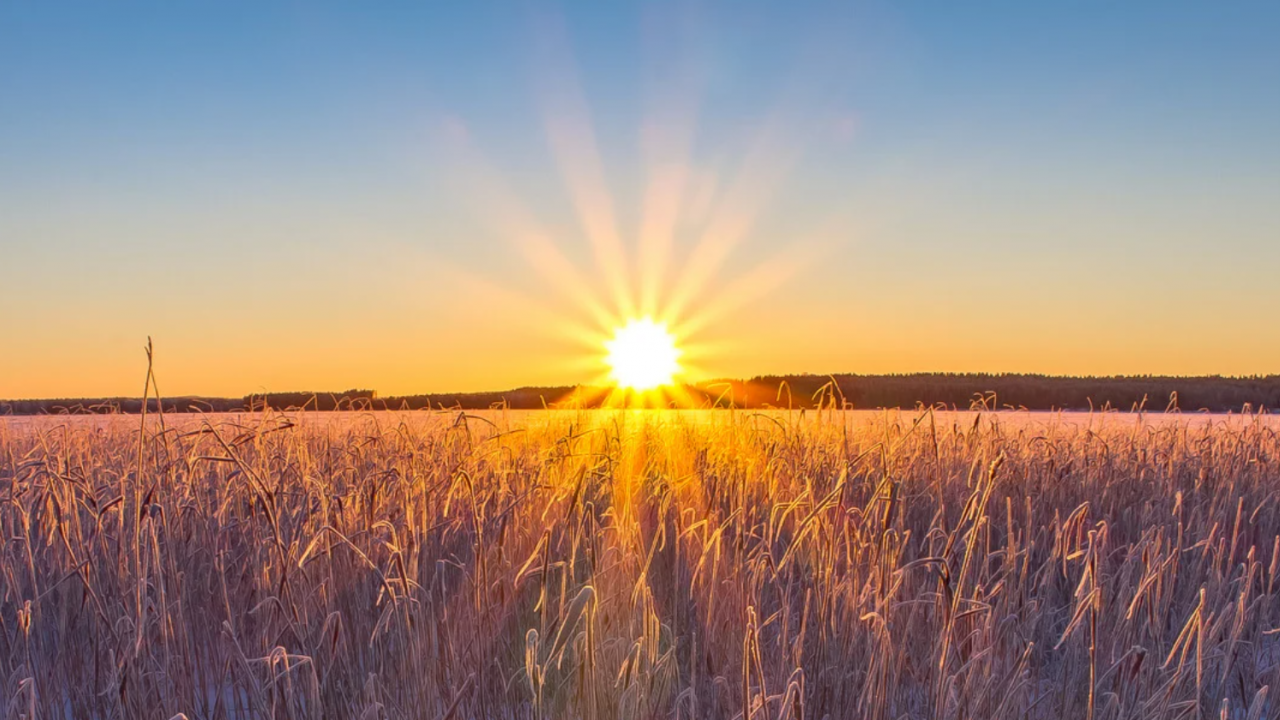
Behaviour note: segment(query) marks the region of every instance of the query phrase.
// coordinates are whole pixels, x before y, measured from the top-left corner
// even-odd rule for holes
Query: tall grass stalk
[[[1280,604],[1274,600],[1280,557],[1280,428],[1267,416],[849,412],[835,395],[820,411],[601,411],[321,413],[12,419],[0,424],[0,675],[4,718],[608,718],[882,718],[1280,718],[1274,688],[1280,677]],[[149,367],[145,392],[160,395]]]

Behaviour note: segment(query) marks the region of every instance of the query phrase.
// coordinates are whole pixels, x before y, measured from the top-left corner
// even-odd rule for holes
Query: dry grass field
[[[147,417],[75,418],[0,420],[0,707],[5,718],[428,718],[769,718],[1249,718],[1280,718],[1280,600],[1280,426],[1266,417],[833,412],[497,411],[489,412]]]

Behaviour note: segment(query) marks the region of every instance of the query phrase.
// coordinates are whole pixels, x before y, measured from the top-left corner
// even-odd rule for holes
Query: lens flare
[[[681,353],[674,338],[665,325],[646,317],[630,321],[616,330],[613,338],[604,342],[607,353],[605,360],[610,369],[612,377],[619,387],[637,391],[645,391],[672,384],[675,376],[680,370],[679,359]]]

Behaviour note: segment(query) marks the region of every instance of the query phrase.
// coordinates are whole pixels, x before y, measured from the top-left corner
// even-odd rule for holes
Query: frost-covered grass
[[[552,411],[520,413],[409,413],[148,417],[144,433],[137,417],[0,420],[0,667],[5,717],[146,718],[735,718],[919,718],[1276,718],[1280,658],[1280,604],[1274,597],[1280,553],[1280,426],[1264,417],[1065,416],[994,413]]]

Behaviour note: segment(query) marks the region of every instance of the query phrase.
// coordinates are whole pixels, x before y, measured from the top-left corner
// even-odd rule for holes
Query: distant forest
[[[813,408],[818,406],[865,409],[933,406],[958,409],[1105,410],[1256,412],[1280,407],[1280,375],[1245,377],[1168,377],[1150,376],[1072,377],[1019,374],[970,374],[920,373],[896,375],[814,375],[766,376],[745,380],[708,381],[683,388],[696,406],[750,408]],[[217,412],[301,409],[318,411],[357,410],[484,409],[503,406],[514,409],[599,405],[599,399],[584,403],[581,398],[602,398],[606,393],[568,387],[528,387],[499,392],[455,393],[384,397],[371,390],[253,394],[239,398],[163,397],[163,412]],[[141,398],[0,400],[0,415],[140,413]],[[149,413],[161,408],[155,398],[148,401]]]

